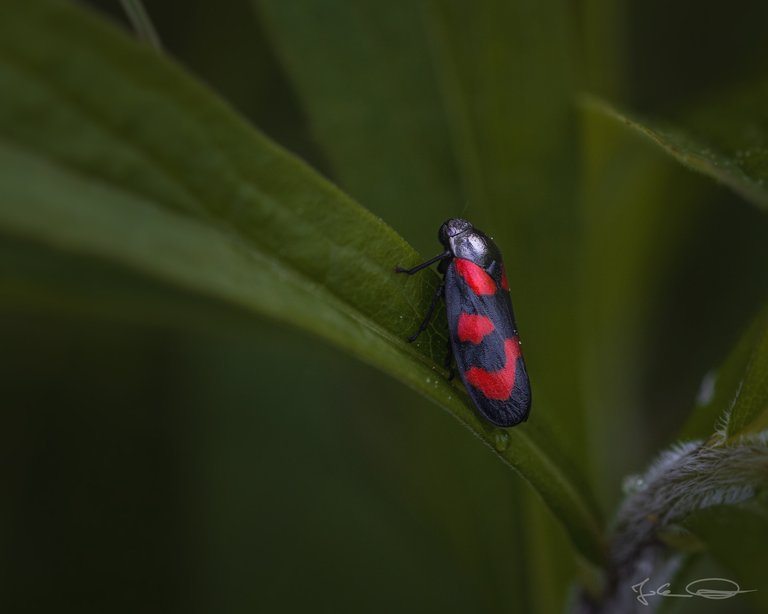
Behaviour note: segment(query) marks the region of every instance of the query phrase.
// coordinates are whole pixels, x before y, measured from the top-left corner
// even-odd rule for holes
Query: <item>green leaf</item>
[[[745,435],[759,433],[768,429],[768,307],[765,307],[756,318],[726,364],[723,375],[715,382],[716,395],[721,398],[727,394],[728,402],[721,415],[721,419],[725,424],[724,436],[731,439]],[[726,391],[720,391],[721,386]]]
[[[415,264],[418,256],[397,234],[322,178],[248,126],[225,105],[167,61],[68,3],[13,0],[4,4],[0,30],[0,200],[0,230],[17,240],[117,263],[163,282],[293,325],[324,338],[414,388],[456,416],[531,483],[561,522],[583,556],[598,562],[602,555],[597,515],[579,473],[553,441],[546,414],[538,415],[535,425],[506,432],[479,421],[463,391],[446,381],[435,361],[441,359],[446,338],[432,329],[413,347],[403,340],[422,314],[438,281],[434,273],[407,280],[393,274],[395,264]]]
[[[460,178],[451,152],[449,124],[432,67],[429,41],[421,21],[423,10],[418,3],[400,0],[384,3],[368,3],[255,0],[255,6],[276,51],[304,105],[312,133],[328,159],[334,178],[340,186],[378,215],[384,215],[412,243],[429,252],[437,253],[436,229],[446,216],[459,213],[464,203]]]
[[[711,177],[728,186],[747,200],[763,208],[768,207],[768,121],[764,111],[768,102],[768,82],[759,82],[709,102],[675,121],[668,119],[646,118],[623,112],[595,98],[586,98],[586,103],[647,138],[687,167]]]
[[[753,329],[752,347],[729,411],[727,431],[728,438],[750,433],[757,433],[768,429],[768,308],[765,308],[757,319]]]
[[[581,341],[578,323],[580,291],[578,258],[579,242],[578,134],[572,102],[574,83],[574,26],[570,7],[561,0],[481,3],[478,7],[434,0],[423,5],[403,0],[383,4],[367,3],[258,0],[254,3],[311,121],[314,135],[341,184],[430,254],[435,250],[434,231],[443,219],[462,214],[492,234],[503,250],[534,390],[534,414],[524,430],[562,466],[573,468],[571,479],[593,504],[582,476],[590,469],[581,386]],[[539,577],[527,579],[528,599],[547,612],[563,599],[550,588],[565,585],[568,575],[551,565],[531,567]],[[537,502],[528,506],[527,538],[539,557],[552,559],[563,550],[538,514]]]
[[[707,375],[702,383],[699,404],[692,412],[681,434],[681,438],[707,438],[717,428],[723,437],[730,439],[752,433],[758,433],[768,428],[768,308],[764,308],[754,319],[720,369]]]
[[[460,9],[450,3],[431,2],[423,9],[402,0],[382,6],[337,2],[282,2],[259,0],[255,3],[301,98],[319,144],[326,153],[342,185],[377,212],[385,213],[402,232],[432,252],[438,248],[433,238],[438,224],[467,206],[466,215],[488,230],[502,246],[524,338],[532,341],[526,357],[537,376],[537,408],[556,415],[562,447],[574,447],[573,462],[586,460],[580,405],[578,355],[559,351],[564,346],[576,346],[577,327],[561,316],[561,304],[574,304],[578,295],[577,270],[570,264],[578,247],[577,132],[572,106],[573,81],[572,26],[566,2],[487,3],[482,10]]]

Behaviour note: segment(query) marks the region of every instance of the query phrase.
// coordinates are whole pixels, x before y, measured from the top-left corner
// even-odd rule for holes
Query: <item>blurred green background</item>
[[[534,378],[533,428],[539,408],[581,397],[584,408],[563,431],[589,470],[590,482],[606,519],[620,499],[622,476],[641,470],[659,450],[674,441],[695,402],[702,378],[721,363],[767,298],[768,224],[763,211],[709,178],[685,170],[671,157],[614,121],[579,105],[580,93],[596,94],[623,108],[672,123],[695,126],[697,113],[739,88],[766,78],[768,3],[756,0],[728,8],[717,2],[608,1],[480,3],[476,10],[499,14],[474,30],[470,9],[437,2],[171,1],[146,3],[166,53],[218,93],[263,132],[312,165],[396,230],[425,257],[437,253],[436,230],[446,217],[467,216],[499,240],[518,284],[512,290]],[[24,240],[0,229],[0,332],[3,402],[0,430],[0,607],[1,611],[442,612],[560,612],[577,576],[577,562],[560,526],[526,484],[452,417],[406,387],[321,340],[190,291],[179,290],[120,265]],[[499,59],[487,41],[508,38],[530,54],[502,84],[473,69],[475,56]],[[475,101],[445,93],[444,54],[450,51]],[[498,119],[470,145],[456,118],[475,114]],[[118,2],[86,3],[105,18],[129,28]],[[709,611],[735,611],[747,602],[732,600]],[[517,143],[495,159],[496,146],[508,136]],[[570,110],[550,109],[546,101],[567,99]]]

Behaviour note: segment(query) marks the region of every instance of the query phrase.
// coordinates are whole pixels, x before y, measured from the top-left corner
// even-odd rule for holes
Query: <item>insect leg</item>
[[[438,287],[433,297],[424,319],[415,333],[408,338],[408,343],[415,341],[422,332],[426,329],[434,314],[437,305],[442,296],[445,285],[443,281]]]
[[[433,264],[438,261],[443,260],[452,256],[452,254],[449,250],[442,253],[410,269],[405,269],[399,266],[395,268],[395,273],[405,273],[409,275],[412,275],[429,266]]]

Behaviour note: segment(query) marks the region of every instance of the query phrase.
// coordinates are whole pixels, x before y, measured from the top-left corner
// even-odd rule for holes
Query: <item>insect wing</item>
[[[513,426],[527,419],[530,410],[531,398],[530,387],[524,361],[521,353],[510,296],[507,290],[499,287],[485,271],[470,261],[456,258],[447,267],[445,275],[445,300],[452,348],[459,374],[479,412],[493,424],[504,427]]]

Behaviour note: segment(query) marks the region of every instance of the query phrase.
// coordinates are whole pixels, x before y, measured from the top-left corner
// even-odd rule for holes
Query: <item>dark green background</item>
[[[529,488],[453,418],[399,384],[313,337],[190,293],[170,289],[123,268],[4,237],[0,253],[0,366],[3,410],[0,419],[0,609],[7,611],[393,612],[552,611],[562,604],[576,573],[564,533]],[[575,348],[564,338],[562,360],[579,351],[592,356],[579,380],[587,382],[587,440],[593,444],[592,484],[608,518],[620,496],[622,475],[640,470],[656,452],[674,439],[694,403],[701,378],[721,362],[763,302],[768,281],[768,225],[763,212],[712,181],[683,169],[669,157],[601,117],[581,121],[570,169],[546,182],[571,181],[600,223],[583,231],[585,260],[595,273],[579,289],[586,297],[584,314],[561,304],[544,306],[562,317],[552,326],[594,328],[589,348]],[[281,17],[266,3],[231,0],[224,2],[146,2],[168,54],[205,82],[268,135],[301,157],[390,224],[425,256],[437,253],[436,230],[445,217],[476,214],[456,175],[446,174],[441,195],[420,175],[394,176],[379,140],[388,130],[416,130],[435,116],[405,117],[396,106],[362,133],[348,130],[344,68],[328,66],[313,80],[279,57]],[[757,0],[727,11],[720,2],[586,2],[570,4],[581,56],[573,59],[575,90],[597,93],[626,108],[676,121],[768,69],[768,5]],[[395,38],[390,62],[370,67],[371,78],[354,87],[382,88],[380,102],[397,105],[398,91],[386,91],[387,70],[416,87],[431,89]],[[304,23],[293,14],[294,35],[312,58],[313,35],[330,15],[319,1]],[[406,2],[380,5],[382,30],[418,9]],[[366,44],[365,32],[350,28],[335,55]],[[612,141],[611,154],[591,163],[584,142]],[[423,149],[413,155],[444,157],[447,143],[418,141]],[[359,157],[376,162],[345,176],[338,162]],[[554,278],[525,279],[524,286],[546,292]],[[98,2],[97,9],[124,23],[116,3]],[[521,314],[538,310],[537,299],[521,297]],[[411,201],[398,199],[404,184],[410,187]],[[552,264],[571,257],[564,246]],[[735,611],[735,600],[712,611]],[[478,210],[481,223],[494,216]]]

